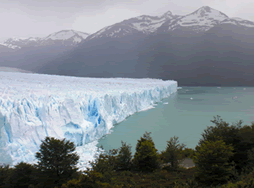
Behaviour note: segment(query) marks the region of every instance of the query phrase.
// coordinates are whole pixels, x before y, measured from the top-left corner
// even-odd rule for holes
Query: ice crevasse
[[[42,140],[47,136],[53,137],[61,139],[65,138],[74,142],[77,147],[77,152],[80,156],[79,166],[82,167],[87,164],[88,160],[92,160],[96,150],[96,141],[103,136],[109,133],[114,124],[121,122],[127,117],[135,113],[152,107],[155,103],[177,91],[177,81],[165,81],[158,79],[141,79],[119,78],[88,78],[22,73],[0,72],[0,163],[2,163],[14,165],[22,161],[31,163],[35,162],[35,154],[39,149]]]

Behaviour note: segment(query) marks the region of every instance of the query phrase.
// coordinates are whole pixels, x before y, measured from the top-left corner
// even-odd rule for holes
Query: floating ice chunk
[[[154,106],[150,106],[150,107],[140,110],[141,111],[147,111],[147,110],[155,108]]]

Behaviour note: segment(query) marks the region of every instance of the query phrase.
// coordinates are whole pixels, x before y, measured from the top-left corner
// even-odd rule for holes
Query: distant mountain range
[[[126,20],[104,28],[90,35],[90,34],[73,31],[62,31],[41,39],[39,38],[32,38],[20,40],[7,39],[0,47],[0,66],[6,66],[7,65],[40,73],[76,76],[105,77],[131,77],[135,78],[148,77],[177,80],[180,85],[191,86],[196,86],[200,85],[207,86],[254,86],[254,22],[237,18],[230,18],[225,14],[208,6],[204,6],[192,13],[184,16],[174,15],[169,11],[159,17],[144,15]]]
[[[76,47],[89,36],[89,34],[82,32],[71,30],[64,30],[54,33],[42,38],[36,37],[32,37],[24,39],[12,38],[8,39],[2,43],[0,43],[0,66],[6,66],[24,69],[34,72],[37,67],[52,60],[60,56]]]
[[[29,47],[35,47],[51,45],[60,44],[66,46],[74,46],[78,44],[89,36],[89,34],[82,32],[71,30],[64,30],[57,32],[49,35],[49,36],[41,38],[37,37],[31,37],[23,39],[16,38],[12,38],[8,39],[2,43],[0,43],[0,45],[5,46],[12,49],[19,49]]]
[[[148,35],[162,33],[170,33],[175,30],[190,31],[188,32],[200,33],[205,32],[214,27],[219,25],[228,24],[236,25],[246,27],[250,27],[254,28],[254,23],[249,21],[238,18],[230,18],[222,12],[218,11],[207,6],[204,6],[192,13],[184,16],[174,15],[169,11],[164,14],[160,17],[144,15],[126,20],[104,28],[101,30],[89,36],[86,40],[96,39],[105,37],[114,38],[119,38],[127,35],[134,34],[139,32],[143,34]]]

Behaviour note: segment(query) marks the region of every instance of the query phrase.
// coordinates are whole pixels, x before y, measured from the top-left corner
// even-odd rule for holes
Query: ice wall
[[[108,134],[113,125],[122,121],[127,117],[137,112],[148,108],[162,99],[177,91],[177,81],[164,81],[157,79],[148,79],[104,78],[84,78],[61,76],[45,75],[21,73],[12,73],[0,72],[0,77],[1,81],[0,86],[0,163],[15,164],[22,161],[29,162],[35,162],[34,154],[38,151],[41,141],[47,136],[59,138],[66,138],[72,141],[78,146],[77,151],[81,157],[80,162],[80,166],[91,159],[96,149],[96,141],[104,135]]]

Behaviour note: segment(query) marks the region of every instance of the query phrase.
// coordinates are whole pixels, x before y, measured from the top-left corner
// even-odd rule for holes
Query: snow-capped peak
[[[190,14],[183,16],[177,15],[173,15],[171,11],[167,11],[167,12],[160,16],[153,16],[143,15],[126,20],[104,28],[97,32],[91,35],[88,40],[95,38],[107,37],[114,38],[123,37],[124,35],[128,35],[134,33],[140,32],[144,34],[149,34],[157,32],[164,32],[171,31],[177,29],[186,29],[192,32],[203,32],[208,30],[218,24],[222,21],[228,19],[227,15],[217,10],[213,9],[208,6],[204,6]]]
[[[0,44],[8,47],[9,48],[15,49],[19,49],[23,47],[27,47],[42,46],[55,44],[60,42],[63,45],[67,46],[71,46],[75,45],[79,43],[85,39],[90,35],[88,34],[83,32],[71,30],[61,30],[63,31],[56,32],[47,36],[48,37],[39,38],[39,37],[19,38],[10,38],[1,43]]]
[[[27,39],[27,40],[32,41],[38,41],[42,39],[38,37],[30,37],[28,38]]]
[[[150,21],[154,18],[152,16],[146,15],[143,15],[136,17],[136,19],[144,21]]]
[[[173,18],[173,15],[171,11],[168,11],[162,15],[161,18],[165,18],[168,19]]]
[[[26,39],[27,38],[18,38],[14,37],[6,40],[13,41],[18,41]]]
[[[93,34],[89,36],[87,40],[90,40],[94,38],[108,37],[113,38],[117,38],[122,37],[126,35],[130,35],[131,33],[135,33],[139,32],[145,34],[150,34],[155,32],[162,24],[171,19],[173,19],[180,16],[175,16],[169,11],[167,12],[161,16],[155,16],[143,15],[131,18],[115,24],[104,28]]]
[[[5,43],[0,43],[0,45],[5,46],[11,49],[20,49],[21,47],[10,43],[6,43],[4,42]]]
[[[20,41],[25,39],[19,38],[14,37],[12,38],[6,39],[4,42],[4,43],[9,42],[15,42]]]
[[[75,31],[77,35],[78,35],[84,39],[86,39],[89,35],[90,34],[78,31]]]
[[[229,17],[225,14],[208,6],[204,6],[200,8],[194,12],[188,15],[191,16],[189,15],[194,15],[198,18],[208,18],[208,17],[218,20],[222,21],[223,20]]]
[[[217,10],[213,9],[208,6],[204,6],[200,8],[192,13],[185,16],[184,16],[178,20],[168,27],[168,30],[173,30],[178,29],[184,27],[184,28],[188,28],[193,31],[196,32],[201,32],[206,31],[218,24],[222,21],[229,18],[228,17],[228,16],[221,12]]]
[[[51,34],[45,38],[43,39],[46,40],[50,40],[48,39],[55,40],[67,40],[75,36],[78,37],[83,38],[81,39],[85,39],[89,34],[80,32],[77,32],[73,30],[61,30],[63,31],[56,32],[52,34]]]

